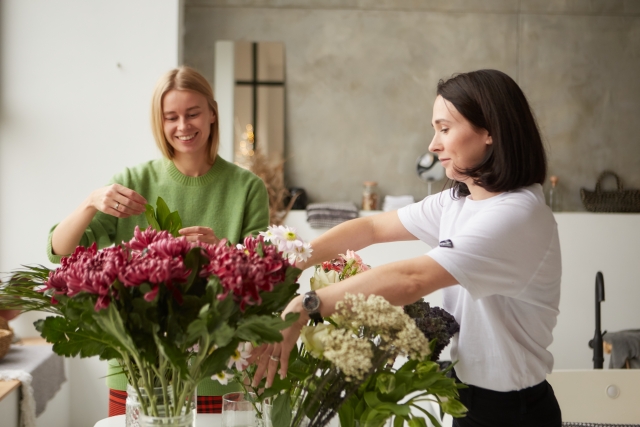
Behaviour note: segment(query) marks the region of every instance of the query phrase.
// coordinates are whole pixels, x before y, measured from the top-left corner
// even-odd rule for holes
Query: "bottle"
[[[550,181],[551,185],[548,191],[547,199],[547,203],[553,212],[557,212],[561,211],[561,197],[558,185],[558,177],[554,175],[550,177]]]
[[[366,181],[363,183],[364,187],[362,197],[362,210],[378,210],[378,201],[377,186],[377,182],[371,181]]]

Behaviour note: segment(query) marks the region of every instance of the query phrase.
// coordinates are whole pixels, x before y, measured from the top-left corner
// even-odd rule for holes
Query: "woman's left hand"
[[[254,349],[248,361],[250,364],[257,363],[257,368],[253,380],[252,387],[256,388],[262,379],[266,376],[266,389],[271,386],[277,372],[279,372],[281,379],[285,378],[287,373],[288,367],[289,356],[300,335],[301,328],[308,322],[309,318],[306,312],[302,308],[302,297],[298,296],[292,300],[282,314],[283,319],[289,312],[295,312],[300,313],[300,316],[294,324],[281,332],[283,339],[280,343],[264,344]],[[280,369],[278,370],[278,365],[280,365]]]
[[[210,244],[216,244],[221,240],[216,237],[214,232],[210,227],[197,226],[189,227],[183,228],[179,230],[180,235],[185,236],[189,242],[202,242]]]

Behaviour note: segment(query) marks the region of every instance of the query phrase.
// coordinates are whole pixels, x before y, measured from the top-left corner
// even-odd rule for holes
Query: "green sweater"
[[[158,159],[127,169],[112,178],[111,183],[118,183],[139,193],[154,207],[158,196],[163,198],[171,210],[178,210],[184,226],[210,226],[218,238],[226,238],[233,244],[240,242],[244,237],[265,230],[269,224],[269,214],[268,195],[264,184],[261,179],[252,173],[217,156],[215,163],[205,175],[198,177],[184,176],[169,159]],[[136,225],[145,230],[148,225],[144,214],[122,219],[98,211],[78,244],[88,246],[95,242],[102,248],[131,239]],[[215,381],[205,380],[198,386],[198,394],[203,396],[220,395],[237,390],[237,386],[222,386]],[[126,390],[126,379],[123,374],[111,375],[121,371],[117,363],[110,361],[107,382],[108,387],[117,390]],[[47,252],[50,262],[59,263],[61,256],[53,255],[51,243],[54,226],[49,235]]]

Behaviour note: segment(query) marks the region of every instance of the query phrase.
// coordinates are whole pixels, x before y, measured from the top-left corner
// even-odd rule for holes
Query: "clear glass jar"
[[[550,183],[551,185],[548,191],[547,198],[547,203],[553,212],[558,212],[562,210],[561,205],[562,204],[561,199],[561,194],[560,189],[558,186],[558,181],[559,181],[557,176],[550,176]]]
[[[379,199],[377,187],[377,182],[371,181],[366,181],[362,184],[364,185],[362,197],[362,210],[378,210],[378,201]]]
[[[155,427],[159,426],[170,427],[195,427],[195,411],[191,411],[189,412],[178,416],[170,417],[158,417],[148,416],[141,414],[138,420],[138,427]]]
[[[132,385],[128,384],[127,387],[126,410],[125,423],[126,427],[139,427],[139,419],[142,412],[141,398],[148,401],[148,392],[143,388],[139,388],[142,395],[140,399],[136,390]],[[156,397],[156,401],[162,401],[163,397],[162,388],[157,386],[154,390],[154,394]],[[161,408],[158,409],[164,413],[164,404]]]
[[[141,398],[138,395],[134,387],[128,384],[127,391],[125,423],[126,427],[141,427],[140,420],[143,415],[141,400],[142,398],[147,404],[150,403],[149,395],[144,388],[140,388]],[[157,387],[153,389],[157,406],[159,418],[165,417],[166,413],[163,392],[161,387]],[[193,396],[183,409],[183,415],[187,415],[191,413],[195,414],[197,399],[195,390]],[[167,391],[169,399],[173,398],[172,388],[169,385]],[[164,425],[162,424],[150,424],[153,425]],[[182,426],[182,424],[175,424],[178,426]],[[164,424],[167,425],[174,425],[172,424]]]

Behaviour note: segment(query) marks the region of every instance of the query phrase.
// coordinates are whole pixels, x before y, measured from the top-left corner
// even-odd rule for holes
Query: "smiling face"
[[[193,156],[201,156],[206,159],[209,146],[209,140],[211,129],[211,125],[216,119],[215,115],[208,105],[206,98],[200,93],[189,90],[180,90],[174,89],[167,92],[164,96],[162,102],[163,128],[166,139],[173,148],[175,158],[186,155]]]
[[[432,125],[435,130],[435,134],[429,146],[429,150],[437,155],[446,172],[447,177],[453,180],[463,182],[470,186],[474,185],[472,179],[456,172],[477,166],[481,162],[493,141],[486,129],[477,129],[463,116],[457,110],[451,102],[445,100],[442,96],[438,96],[435,101],[433,111]]]

